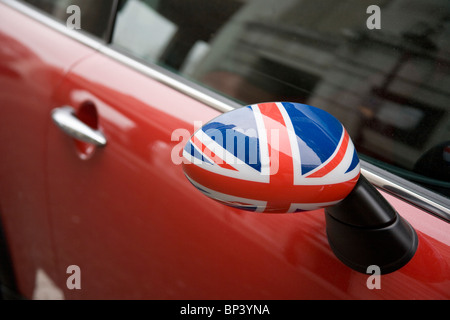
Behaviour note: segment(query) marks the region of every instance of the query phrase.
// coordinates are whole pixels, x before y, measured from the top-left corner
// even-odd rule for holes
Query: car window
[[[74,29],[82,29],[95,36],[101,38],[108,38],[108,29],[114,4],[114,0],[40,0],[22,0],[40,9]]]
[[[448,197],[450,192],[450,2],[446,0],[389,1],[385,0],[254,0],[191,0],[187,1],[165,0],[121,0],[112,43],[151,63],[157,64],[236,100],[244,105],[264,101],[292,101],[314,105],[330,112],[344,124],[354,141],[360,157],[412,181],[419,183]]]

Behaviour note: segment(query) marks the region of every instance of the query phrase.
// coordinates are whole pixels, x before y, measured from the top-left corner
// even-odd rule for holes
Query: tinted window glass
[[[98,37],[103,38],[107,37],[108,27],[114,2],[113,0],[43,0],[23,0],[48,13],[59,20],[66,23],[69,18],[69,25],[78,28],[78,27]],[[74,5],[79,8],[79,21],[73,20],[78,13],[69,7]]]
[[[361,157],[406,178],[449,196],[450,186],[450,2],[446,0],[341,0],[240,0],[230,1],[194,0],[181,1],[171,0],[121,1],[113,42],[140,57],[167,68],[245,104],[276,100],[301,102],[319,107],[330,112],[343,122],[353,139]]]

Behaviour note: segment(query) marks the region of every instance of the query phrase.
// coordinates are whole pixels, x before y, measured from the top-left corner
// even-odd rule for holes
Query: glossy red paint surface
[[[181,165],[173,163],[173,154],[181,151],[184,142],[194,131],[194,121],[205,123],[220,113],[118,62],[90,50],[3,6],[0,11],[0,33],[2,44],[0,48],[0,143],[5,155],[1,162],[0,199],[2,218],[6,229],[21,293],[30,298],[36,289],[35,278],[38,269],[44,270],[67,299],[409,299],[450,299],[450,225],[389,195],[384,194],[402,216],[415,227],[419,237],[418,252],[407,265],[394,273],[381,276],[381,290],[369,290],[366,283],[369,275],[356,272],[341,263],[333,254],[326,239],[324,212],[320,211],[283,215],[246,212],[224,206],[200,194],[185,178]],[[73,139],[63,134],[50,120],[50,109],[69,104],[77,110],[86,103],[94,106],[98,114],[98,125],[109,139],[105,149],[97,148],[88,160],[80,157]],[[66,289],[66,267],[78,264],[82,273],[82,290]],[[71,69],[63,79],[64,69]]]

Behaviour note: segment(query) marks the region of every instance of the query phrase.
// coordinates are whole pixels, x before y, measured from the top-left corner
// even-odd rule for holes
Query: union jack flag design
[[[275,102],[251,105],[222,114],[205,125],[193,134],[183,150],[184,163],[183,167],[186,177],[196,188],[206,195],[224,204],[238,208],[257,212],[276,213],[307,211],[329,206],[338,202],[348,195],[358,180],[360,172],[359,160],[353,144],[342,124],[326,111],[304,104],[285,102]]]

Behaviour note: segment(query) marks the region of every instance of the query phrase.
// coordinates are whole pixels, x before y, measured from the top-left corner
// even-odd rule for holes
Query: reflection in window
[[[138,56],[177,72],[188,78],[245,104],[279,100],[300,102],[316,106],[328,111],[342,121],[352,137],[361,156],[413,181],[420,183],[450,197],[450,164],[448,152],[450,135],[450,3],[446,0],[341,0],[235,0],[223,1],[129,0],[122,2],[117,24],[115,42]],[[368,30],[366,26],[367,15],[366,10],[369,5],[379,5],[382,17],[380,30]],[[127,13],[130,5],[142,7],[139,12]],[[126,27],[136,31],[132,33],[121,33]]]
[[[125,3],[117,16],[115,31],[113,37],[113,42],[118,45],[126,48],[140,57],[150,61],[157,61],[166,48],[177,29],[176,25],[157,12],[151,7],[145,3],[137,0],[130,0]],[[149,41],[149,32],[153,31],[151,35],[151,41]]]

